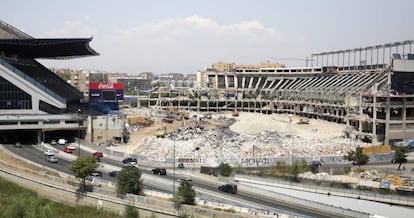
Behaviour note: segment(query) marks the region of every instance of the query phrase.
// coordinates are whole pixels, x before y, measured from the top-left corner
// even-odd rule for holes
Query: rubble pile
[[[298,177],[299,179],[308,180],[325,181],[336,182],[340,182],[340,179],[331,176],[327,173],[323,172],[319,173],[306,172],[302,174],[299,174]]]
[[[157,138],[153,136],[149,138],[134,151],[134,153],[146,156],[150,158],[170,158],[174,156],[174,142],[175,144],[176,158],[234,158],[259,156],[262,157],[290,157],[293,155],[297,157],[317,157],[324,156],[345,155],[350,148],[349,139],[342,138],[338,137],[327,140],[313,139],[305,139],[299,136],[282,133],[275,131],[265,131],[253,136],[235,132],[228,128],[208,129],[201,127],[182,127],[175,130],[164,138]],[[353,143],[352,150],[356,147],[358,143]]]

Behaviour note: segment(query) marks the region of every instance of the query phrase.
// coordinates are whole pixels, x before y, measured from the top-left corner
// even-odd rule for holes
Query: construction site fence
[[[346,159],[341,154],[336,156],[302,157],[298,156],[286,157],[233,157],[211,158],[185,158],[177,156],[175,159],[175,163],[181,163],[200,166],[200,165],[217,166],[221,163],[227,163],[232,166],[253,167],[263,167],[275,165],[277,162],[282,161],[287,164],[291,164],[299,160],[305,160],[306,162],[310,162],[314,160],[319,160],[323,164],[335,164],[342,165],[340,164],[348,165],[352,163]],[[82,141],[82,146],[87,146],[95,150],[103,152],[107,155],[111,155],[115,159],[120,159],[128,157],[136,158],[139,161],[148,163],[153,162],[170,164],[174,163],[174,157],[148,157],[143,155],[127,153],[118,151],[115,151],[104,146],[98,146],[86,141]],[[386,148],[369,147],[375,152],[369,154],[369,162],[386,162],[390,163],[393,158],[394,160],[394,154],[388,146],[378,146]],[[389,151],[387,152],[379,152],[381,151]]]

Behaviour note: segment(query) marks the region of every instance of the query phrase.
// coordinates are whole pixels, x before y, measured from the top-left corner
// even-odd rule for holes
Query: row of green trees
[[[354,164],[360,166],[366,164],[369,160],[369,156],[363,152],[363,148],[362,147],[358,147],[353,151],[351,151],[344,157],[350,161],[353,161]],[[407,157],[408,147],[396,147],[395,149],[394,158],[391,163],[395,163],[399,164],[397,170],[400,170],[402,165],[403,164],[407,162]]]
[[[130,166],[126,166],[122,168],[117,177],[116,189],[118,196],[123,196],[128,193],[138,195],[144,195],[143,190],[143,181],[141,177],[142,173],[138,167]],[[73,172],[75,176],[82,179],[82,191],[85,192],[85,185],[86,177],[93,173],[99,165],[94,157],[80,157],[73,161],[70,168]],[[196,194],[193,188],[191,183],[186,180],[181,180],[177,193],[174,193],[174,200],[176,203],[194,205],[195,201]]]

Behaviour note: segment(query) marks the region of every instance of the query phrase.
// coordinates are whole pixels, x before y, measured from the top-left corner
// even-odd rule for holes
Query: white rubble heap
[[[173,157],[174,147],[175,142],[176,158],[233,158],[258,157],[313,157],[317,158],[323,156],[341,156],[346,155],[349,150],[359,146],[368,146],[360,141],[354,140],[351,145],[349,138],[341,137],[339,133],[329,135],[319,132],[323,136],[319,137],[314,136],[318,129],[308,130],[313,134],[304,135],[299,133],[299,131],[288,132],[272,130],[259,131],[255,134],[247,134],[242,131],[235,132],[231,125],[230,128],[213,129],[213,130],[200,127],[196,128],[186,127],[179,128],[164,138],[156,138],[154,135],[148,138],[134,150],[134,153],[142,155],[152,159],[169,158]],[[312,128],[310,125],[302,128]],[[277,122],[269,120],[268,122]],[[241,116],[248,114],[244,113]],[[335,131],[340,132],[340,130]]]

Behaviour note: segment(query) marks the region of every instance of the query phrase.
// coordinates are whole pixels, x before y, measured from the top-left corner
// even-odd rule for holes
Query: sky
[[[195,73],[206,68],[217,62],[244,64],[256,64],[267,61],[286,64],[288,66],[305,66],[305,60],[313,53],[340,50],[414,39],[414,1],[410,0],[255,0],[123,0],[116,1],[98,0],[73,0],[67,1],[45,0],[2,0],[0,4],[1,20],[36,38],[68,38],[93,37],[90,46],[101,55],[67,60],[40,60],[47,67],[95,70],[117,73],[137,74],[141,72],[152,72],[156,74],[171,73]]]

